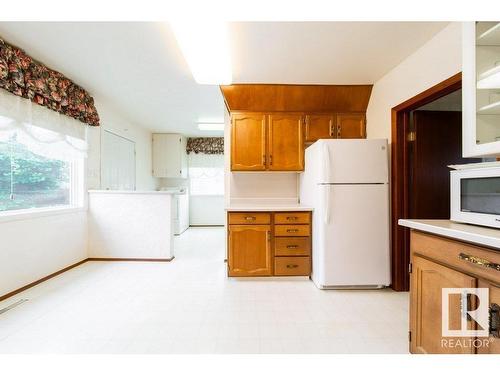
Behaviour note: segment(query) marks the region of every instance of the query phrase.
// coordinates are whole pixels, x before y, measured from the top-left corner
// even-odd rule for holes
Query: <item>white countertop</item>
[[[143,190],[88,190],[88,193],[93,194],[148,194],[171,195],[178,194],[178,193],[171,191],[165,191]]]
[[[496,229],[467,224],[458,223],[448,220],[420,220],[400,219],[398,222],[399,225],[422,231],[439,235],[467,242],[500,249],[500,229]]]
[[[270,205],[242,204],[234,204],[225,207],[225,211],[236,211],[240,212],[253,211],[261,212],[260,211],[266,212],[267,211],[277,211],[275,212],[284,211],[313,211],[312,207],[305,206],[297,204],[293,205],[294,204],[288,205]]]

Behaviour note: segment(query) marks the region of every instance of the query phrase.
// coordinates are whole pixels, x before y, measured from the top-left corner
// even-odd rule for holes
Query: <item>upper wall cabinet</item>
[[[169,134],[159,133],[157,134],[153,134],[153,176],[163,178],[188,178],[187,167],[186,138],[179,134]]]
[[[240,113],[232,115],[231,142],[231,171],[303,171],[304,165],[303,115],[298,114],[282,113],[282,114]]]
[[[302,126],[303,122],[303,116],[295,114],[273,114],[268,116],[268,168],[272,171],[302,171],[304,168],[304,149],[303,130]]]
[[[314,142],[319,139],[323,139],[336,138],[336,116],[331,114],[313,114],[305,116],[305,142]]]
[[[500,155],[500,22],[463,22],[463,29],[462,93],[463,107],[463,157],[490,156]]]
[[[346,113],[342,114],[323,114],[305,115],[305,142],[313,142],[319,139],[323,139],[342,138],[346,139],[359,138],[366,138],[366,117],[364,113]]]
[[[344,114],[337,114],[337,138],[349,139],[356,138],[366,138],[366,119],[365,114],[357,113],[348,113]]]
[[[231,144],[231,170],[236,171],[263,171],[267,169],[266,115],[258,113],[244,113],[240,114],[232,114]]]

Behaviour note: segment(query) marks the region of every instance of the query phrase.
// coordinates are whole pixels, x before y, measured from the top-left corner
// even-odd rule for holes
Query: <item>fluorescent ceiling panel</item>
[[[223,22],[206,22],[188,21],[186,22],[171,22],[170,24],[180,48],[196,82],[200,84],[210,84],[215,85],[226,84],[230,84],[232,80],[231,62],[227,24]]]

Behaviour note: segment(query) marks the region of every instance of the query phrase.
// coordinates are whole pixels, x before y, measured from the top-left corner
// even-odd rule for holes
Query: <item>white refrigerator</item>
[[[305,170],[300,176],[300,204],[314,207],[312,234],[313,239],[312,280],[318,288],[325,289],[332,288],[381,288],[390,284],[389,210],[388,160],[387,139],[340,139],[338,140],[319,140],[307,148],[305,154]]]

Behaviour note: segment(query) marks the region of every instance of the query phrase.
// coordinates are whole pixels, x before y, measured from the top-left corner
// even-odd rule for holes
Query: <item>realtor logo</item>
[[[488,308],[489,292],[489,288],[442,288],[442,337],[489,337],[489,312]],[[460,329],[450,329],[450,297],[460,295]],[[471,300],[475,300],[475,306],[471,306]]]

